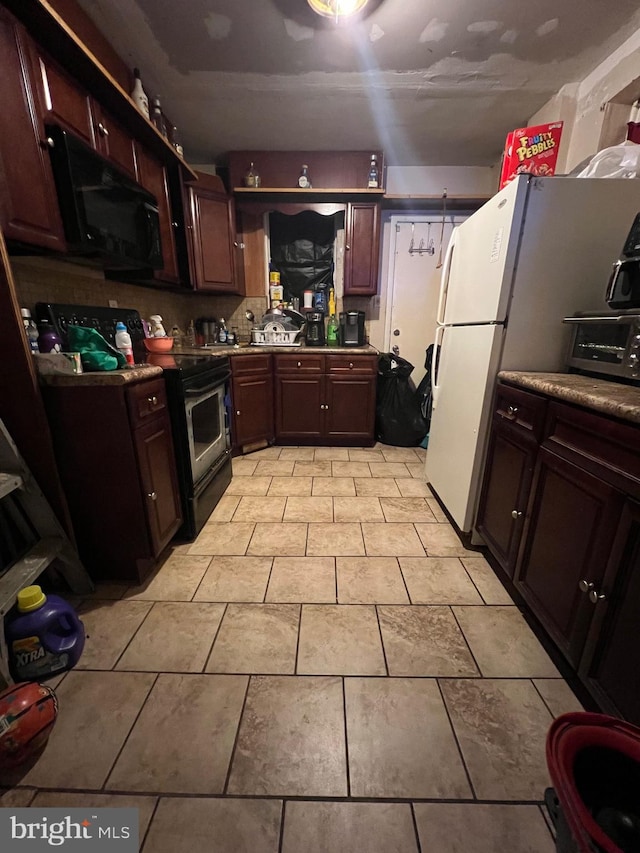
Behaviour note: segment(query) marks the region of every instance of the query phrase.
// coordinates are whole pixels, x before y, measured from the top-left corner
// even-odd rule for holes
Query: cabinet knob
[[[594,588],[589,591],[589,599],[591,603],[595,605],[595,604],[606,599],[606,595],[602,593],[598,593]]]
[[[517,519],[522,517],[522,512],[514,509],[511,513],[511,515],[513,519]]]
[[[237,410],[236,412],[236,416],[240,416],[241,414],[240,410]]]
[[[585,579],[579,581],[578,588],[583,592],[588,592],[594,588],[594,583],[590,582]]]
[[[518,407],[513,406],[509,406],[507,410],[507,417],[514,419],[515,419],[516,416],[518,412]]]
[[[297,362],[297,367],[300,368],[302,366],[300,361]]]
[[[349,363],[349,368],[352,369],[353,369],[354,366],[352,362]]]
[[[348,251],[350,251],[351,248],[350,245],[346,244],[345,246],[345,250]]]
[[[153,406],[157,405],[158,401],[158,397],[154,395],[147,398],[149,403]]]
[[[150,493],[148,493],[148,497],[153,501],[156,501],[157,499],[157,493],[154,491]]]
[[[55,142],[53,138],[49,136],[42,140],[41,141],[40,143],[43,148],[49,147],[50,148],[55,148]]]
[[[105,137],[109,137],[109,132],[105,125],[101,122],[97,124],[97,128],[101,136]]]
[[[178,222],[176,221],[172,221],[171,223],[172,227],[177,229],[179,226]]]

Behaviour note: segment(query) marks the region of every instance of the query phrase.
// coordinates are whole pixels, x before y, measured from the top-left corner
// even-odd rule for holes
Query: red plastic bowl
[[[143,338],[146,350],[153,353],[158,353],[167,352],[172,349],[174,341],[172,337],[157,337]]]

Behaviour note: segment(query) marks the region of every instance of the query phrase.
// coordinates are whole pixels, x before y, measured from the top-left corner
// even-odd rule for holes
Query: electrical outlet
[[[118,304],[117,300],[113,299],[109,299],[111,300],[108,300],[108,306],[111,308],[118,308]]]

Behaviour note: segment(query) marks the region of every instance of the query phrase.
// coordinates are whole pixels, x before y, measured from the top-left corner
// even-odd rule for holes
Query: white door
[[[491,400],[502,347],[503,325],[485,325],[446,327],[441,331],[442,338],[437,378],[437,395],[434,399],[425,469],[427,481],[431,484],[461,531],[469,531],[472,525],[480,484],[484,451],[491,410]]]
[[[526,179],[514,180],[465,221],[455,232],[453,243],[448,252],[443,274],[443,281],[446,288],[446,300],[439,321],[445,325],[502,321],[506,315],[527,191]]]
[[[399,218],[392,224],[393,256],[386,317],[385,338],[385,349],[389,352],[398,347],[397,354],[415,366],[410,378],[417,386],[424,375],[425,351],[429,344],[433,343],[440,281],[440,270],[437,266],[441,228],[441,221],[435,216],[412,218]],[[453,229],[453,219],[449,215],[444,229],[443,254]]]

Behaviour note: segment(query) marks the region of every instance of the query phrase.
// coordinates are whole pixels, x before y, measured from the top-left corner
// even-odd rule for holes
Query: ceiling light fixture
[[[363,9],[369,0],[307,0],[310,7],[318,14],[324,17],[332,18],[336,21],[355,15]]]

